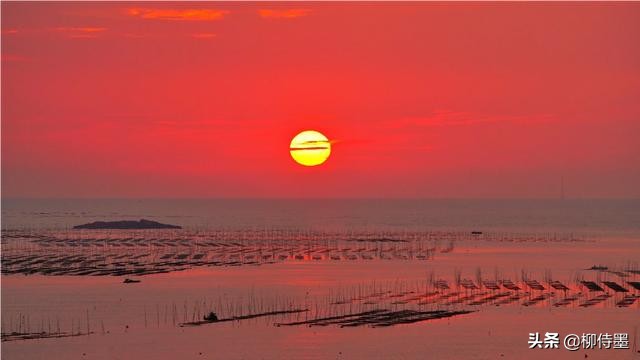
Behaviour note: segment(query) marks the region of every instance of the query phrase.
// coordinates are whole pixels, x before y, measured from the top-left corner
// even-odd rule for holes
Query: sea
[[[2,198],[2,230],[67,230],[76,225],[96,221],[147,219],[181,226],[186,229],[197,231],[202,230],[284,229],[346,231],[353,230],[382,231],[495,231],[533,233],[568,233],[603,236],[640,237],[640,199],[556,199],[552,200],[512,199],[265,199],[33,199]]]

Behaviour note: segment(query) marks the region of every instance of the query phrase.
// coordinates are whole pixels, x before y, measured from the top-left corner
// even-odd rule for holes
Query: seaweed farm
[[[267,326],[284,327],[302,326],[311,327],[333,326],[338,328],[369,327],[374,328],[407,325],[444,319],[468,316],[494,308],[527,308],[598,309],[611,308],[640,309],[640,275],[635,268],[622,271],[609,271],[607,266],[593,270],[589,268],[576,272],[573,278],[560,280],[554,278],[549,270],[534,272],[522,270],[516,278],[502,278],[502,271],[477,268],[473,273],[465,273],[455,268],[451,274],[428,272],[425,277],[414,280],[397,280],[358,282],[348,285],[330,287],[325,293],[300,295],[251,292],[235,296],[203,296],[193,300],[148,303],[144,305],[143,313],[128,315],[126,329],[136,323],[138,328],[219,326],[225,323],[242,323],[258,321]],[[76,314],[69,320],[47,312],[39,317],[22,314],[4,316],[2,324],[2,341],[29,340],[43,338],[58,338],[85,335],[108,334],[112,325],[104,315],[86,308],[86,313]]]
[[[234,341],[247,341],[244,336],[266,336],[277,342],[281,337],[304,339],[319,333],[344,345],[327,349],[334,355],[351,346],[339,339],[349,339],[353,331],[377,338],[391,329],[419,344],[424,334],[438,335],[451,329],[492,328],[488,333],[527,338],[526,329],[508,327],[524,319],[535,324],[539,318],[557,326],[556,315],[587,319],[592,326],[609,318],[630,325],[640,309],[640,269],[632,239],[610,240],[569,233],[533,233],[478,231],[393,231],[367,230],[331,231],[277,229],[255,230],[23,230],[4,230],[2,236],[3,313],[1,328],[2,343],[12,348],[35,343],[38,350],[77,341],[99,347],[129,339],[179,339],[197,349],[196,357],[218,352],[209,346],[209,336],[233,336]],[[253,349],[240,350],[232,343],[214,342],[228,358],[253,358]],[[608,246],[627,247],[628,256],[606,250]],[[33,294],[53,301],[49,303],[34,302]],[[324,355],[311,358],[325,358],[330,355],[314,345]],[[85,354],[93,351],[81,345]],[[291,352],[285,358],[296,357]]]
[[[139,276],[177,271],[204,266],[223,266],[264,265],[287,261],[310,261],[399,260],[433,260],[437,255],[454,251],[456,242],[464,241],[507,242],[583,242],[587,240],[572,235],[447,232],[324,232],[280,230],[275,229],[258,231],[214,231],[202,232],[162,231],[88,231],[39,232],[2,231],[2,274],[25,274],[95,276]]]

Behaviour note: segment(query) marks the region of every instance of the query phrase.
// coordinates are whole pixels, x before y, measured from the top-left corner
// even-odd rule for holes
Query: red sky
[[[2,3],[2,196],[11,197],[367,197],[559,197],[560,177],[564,177],[566,196],[640,198],[640,3],[601,4],[597,3],[405,3],[243,4],[223,3]],[[311,169],[295,165],[288,152],[289,140],[304,129],[320,130],[333,141],[333,153],[325,164]]]

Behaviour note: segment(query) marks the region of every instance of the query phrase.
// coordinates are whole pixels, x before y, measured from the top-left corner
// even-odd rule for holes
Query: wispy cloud
[[[299,143],[300,145],[315,144],[323,144],[330,143],[330,141],[326,140],[309,140]]]
[[[289,9],[283,10],[265,9],[261,9],[257,11],[261,17],[266,18],[296,18],[305,16],[309,14],[312,10],[304,9]]]
[[[63,33],[68,34],[69,37],[74,38],[94,38],[108,29],[104,27],[58,27],[53,29],[54,31]]]
[[[103,27],[58,27],[54,29],[57,31],[66,32],[87,33],[98,33],[103,32],[107,30],[107,28]]]
[[[219,20],[229,13],[228,11],[209,9],[183,9],[179,10],[171,9],[136,8],[131,8],[126,11],[131,16],[138,17],[144,19],[152,19],[172,21],[206,21]]]
[[[310,150],[320,150],[329,149],[328,145],[332,143],[331,141],[327,140],[308,140],[304,141],[291,144],[290,151]]]
[[[292,147],[291,146],[290,151],[296,151],[313,150],[325,150],[330,148],[326,146],[316,146],[314,147]]]

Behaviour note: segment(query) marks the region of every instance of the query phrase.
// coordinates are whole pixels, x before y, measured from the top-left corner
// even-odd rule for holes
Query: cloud
[[[290,151],[295,151],[312,150],[324,150],[329,148],[327,147],[318,146],[316,147],[292,147],[291,146]]]
[[[211,39],[217,36],[216,35],[215,33],[193,33],[195,34],[191,34],[191,37],[198,39]]]
[[[145,19],[152,19],[174,21],[206,21],[219,20],[229,13],[228,11],[209,9],[187,9],[183,10],[165,9],[135,8],[131,8],[127,10],[128,15]]]
[[[65,32],[86,33],[98,33],[103,32],[107,30],[107,28],[101,27],[59,27],[54,29],[57,31]]]
[[[296,145],[290,148],[291,151],[310,150],[320,150],[329,149],[329,145],[328,147],[327,144],[331,144],[333,142],[326,140],[307,140],[305,141],[294,144]],[[310,145],[312,146],[307,146]]]
[[[95,38],[101,33],[107,31],[107,28],[103,27],[58,27],[53,29],[55,31],[68,34],[72,38]]]
[[[312,10],[304,9],[295,9],[281,10],[265,9],[261,9],[257,11],[261,17],[266,18],[296,18],[305,16],[309,14]]]

